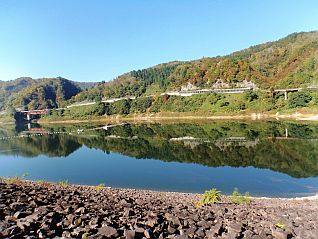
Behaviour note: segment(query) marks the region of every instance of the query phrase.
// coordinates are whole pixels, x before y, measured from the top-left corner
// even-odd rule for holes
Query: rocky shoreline
[[[8,180],[0,180],[0,238],[124,238],[128,239],[137,238],[258,238],[275,238],[279,239],[292,238],[318,238],[318,201],[306,199],[297,200],[283,199],[254,199],[248,204],[236,204],[225,201],[222,203],[197,207],[197,203],[202,195],[184,193],[162,192],[128,189],[116,189],[101,187],[83,186],[42,183],[18,180],[12,182]]]

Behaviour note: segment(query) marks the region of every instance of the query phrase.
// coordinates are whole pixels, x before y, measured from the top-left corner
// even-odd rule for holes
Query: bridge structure
[[[291,88],[287,89],[277,89],[273,91],[276,92],[283,92],[284,94],[284,99],[287,100],[288,98],[288,93],[293,92],[297,92],[303,90],[303,88]]]
[[[27,116],[27,120],[30,121],[32,119],[32,115],[44,115],[49,113],[50,109],[44,109],[42,110],[26,110],[20,111],[21,113],[26,115]]]
[[[224,88],[206,89],[191,90],[183,91],[177,91],[165,92],[160,95],[183,96],[190,96],[198,94],[217,93],[227,93],[232,94],[241,93],[249,91],[253,91],[255,89],[252,87],[247,87],[243,88]]]
[[[121,126],[126,124],[128,123],[122,123],[118,124],[111,124],[100,127],[93,128],[89,129],[80,129],[68,131],[50,131],[46,129],[42,128],[33,128],[29,123],[28,125],[28,129],[21,132],[17,135],[1,137],[0,135],[0,141],[3,140],[9,140],[21,138],[35,137],[39,136],[50,135],[56,135],[63,134],[67,135],[80,134],[86,132],[88,132],[98,130],[107,130],[114,127]],[[133,139],[137,137],[135,137],[130,138]]]
[[[101,127],[105,130],[107,130],[114,127],[126,125],[128,123],[120,123],[118,124],[108,125]]]

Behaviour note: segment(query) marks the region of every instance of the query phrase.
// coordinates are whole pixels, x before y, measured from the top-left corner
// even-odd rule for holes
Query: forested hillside
[[[124,74],[109,82],[101,83],[94,87],[77,95],[74,101],[81,101],[87,99],[93,99],[97,97],[104,97],[109,98],[114,97],[150,95],[168,90],[172,90],[179,89],[189,83],[200,88],[211,88],[215,82],[220,81],[230,86],[235,86],[238,82],[249,81],[255,83],[258,87],[263,89],[306,86],[313,84],[318,77],[318,31],[313,32],[299,33],[295,33],[277,41],[267,43],[254,46],[228,55],[185,62],[173,62],[162,64],[146,69],[134,71]]]
[[[317,106],[317,93],[291,93],[288,101],[284,101],[279,94],[267,94],[273,89],[305,87],[318,83],[318,31],[312,32],[294,33],[280,40],[257,45],[228,55],[185,62],[177,61],[158,65],[147,69],[132,71],[117,77],[114,81],[95,83],[78,83],[60,77],[52,78],[33,79],[24,77],[8,82],[0,81],[0,112],[6,108],[31,109],[38,109],[62,107],[69,104],[86,100],[93,100],[100,102],[102,98],[110,98],[130,96],[140,97],[133,101],[126,100],[109,105],[98,104],[91,109],[75,109],[71,112],[65,112],[65,115],[76,117],[88,116],[92,114],[102,115],[107,114],[122,114],[152,112],[192,112],[197,111],[218,114],[229,114],[244,110],[260,112],[280,109],[288,109],[309,106]],[[160,93],[173,90],[179,90],[187,86],[195,88],[215,88],[217,83],[222,87],[236,87],[246,82],[255,84],[258,88],[266,91],[242,94],[238,96],[220,94],[200,95],[189,97],[161,97]]]
[[[31,78],[26,77],[22,77],[12,81],[0,81],[0,110],[3,110],[6,105],[13,94],[17,93],[35,83],[35,81]]]
[[[40,79],[24,78],[19,78],[15,80],[6,82],[0,82],[0,108],[1,110],[12,107],[22,109],[38,109],[55,108],[63,106],[67,100],[79,93],[81,89],[76,82],[73,82],[63,78],[58,77],[56,78],[44,78]]]

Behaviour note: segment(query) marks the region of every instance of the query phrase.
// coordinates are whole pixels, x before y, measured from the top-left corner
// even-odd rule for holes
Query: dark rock
[[[165,217],[167,220],[172,222],[173,224],[178,226],[181,225],[180,219],[177,217],[171,214],[167,213],[166,212]]]
[[[16,222],[17,218],[14,216],[5,216],[5,221],[10,221],[8,222],[12,221],[10,222]]]
[[[167,230],[170,234],[174,234],[177,230],[173,227],[170,225],[169,224]]]
[[[134,211],[133,210],[129,208],[125,208],[124,211],[124,216],[126,217],[133,216],[134,215]]]
[[[75,212],[77,214],[84,214],[85,212],[85,208],[83,207],[78,208]]]
[[[144,236],[147,238],[152,238],[152,231],[150,229],[146,229],[145,231],[144,229]]]
[[[81,237],[80,236],[85,234],[86,233],[86,229],[84,228],[78,227],[74,229],[73,230],[71,233],[71,235],[76,237],[77,238]]]
[[[52,184],[44,187],[31,182],[26,182],[22,185],[9,185],[0,182],[0,238],[68,238],[72,237],[81,238],[118,238],[122,239],[137,238],[224,238],[258,238],[263,239],[284,238],[314,238],[318,233],[317,205],[311,201],[299,201],[271,199],[267,200],[257,199],[252,203],[248,205],[229,204],[225,203],[203,206],[196,209],[194,205],[200,198],[196,195],[177,193],[162,193],[124,189],[106,189],[98,192],[90,187],[71,186],[63,187]],[[274,225],[278,222],[286,224],[283,229]]]
[[[12,216],[18,219],[26,217],[28,214],[24,212],[19,211],[17,212]]]
[[[252,232],[253,231],[247,230],[243,232],[244,238],[252,238],[252,237],[254,233]]]
[[[216,235],[220,235],[222,230],[222,224],[220,223],[218,223],[216,224],[210,228],[211,229],[206,232],[206,236],[209,238],[212,238],[216,236]]]
[[[175,239],[188,239],[188,236],[186,235],[178,235],[173,238]]]
[[[6,238],[10,235],[15,235],[20,233],[21,229],[16,225],[9,227],[5,229],[4,230],[1,226],[0,229],[1,229],[0,231],[0,235],[1,237]]]
[[[239,223],[233,222],[228,225],[227,226],[227,230],[230,232],[238,233],[241,232],[243,226],[242,223],[238,222]]]
[[[193,234],[194,236],[196,229],[197,231],[197,227],[193,226],[192,226],[186,230],[185,234],[189,235],[189,236],[193,237]]]
[[[24,204],[17,202],[13,202],[15,203],[10,204],[10,208],[15,211],[19,211],[24,208]]]
[[[70,238],[71,237],[71,233],[68,231],[63,231],[62,236],[62,237],[66,238]]]
[[[272,235],[275,239],[288,239],[288,234],[286,232],[280,231],[274,231],[273,230]]]
[[[139,228],[136,224],[134,227],[136,233],[142,233],[143,234],[144,233],[144,229],[140,227]]]
[[[111,237],[116,235],[117,234],[117,230],[113,227],[109,226],[102,226],[102,227],[98,229],[98,234],[103,235],[101,236]]]
[[[197,236],[201,238],[205,237],[205,233],[203,229],[204,228],[199,228],[195,233]]]
[[[206,221],[204,220],[202,220],[197,223],[198,226],[206,229],[210,227],[209,223]]]

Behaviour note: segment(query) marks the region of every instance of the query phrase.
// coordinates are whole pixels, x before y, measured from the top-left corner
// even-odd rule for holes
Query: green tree
[[[112,114],[129,114],[130,112],[130,101],[125,99],[126,100],[120,100],[115,102],[111,104],[110,103],[110,108],[109,113]]]
[[[299,92],[297,92],[292,94],[288,101],[288,107],[291,108],[304,107],[308,105],[308,104],[312,99],[312,97],[309,92],[303,91]]]
[[[15,117],[16,113],[16,110],[11,103],[10,103],[7,108],[7,111],[10,117]]]
[[[259,97],[257,93],[252,91],[247,91],[249,92],[245,92],[245,99],[250,102],[251,102],[258,99]]]

